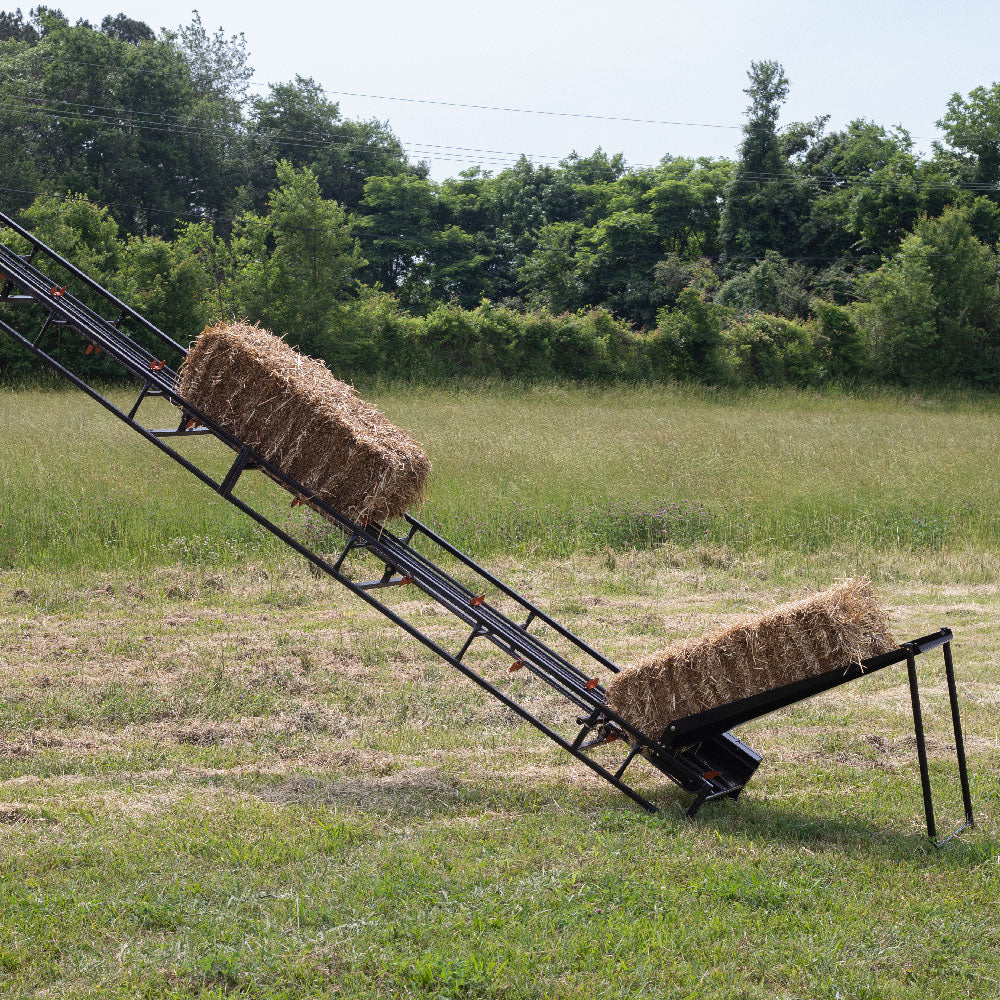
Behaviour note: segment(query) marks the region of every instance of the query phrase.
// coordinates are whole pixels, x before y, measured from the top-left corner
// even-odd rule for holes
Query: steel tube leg
[[[912,648],[907,648],[907,665],[912,711],[920,772],[928,836],[933,840],[936,834],[932,797],[925,741],[925,737],[921,711],[915,658]]]
[[[959,710],[957,687],[956,683],[950,642],[944,644],[943,651],[955,741],[961,787],[966,821],[971,826],[974,822],[965,750]]]

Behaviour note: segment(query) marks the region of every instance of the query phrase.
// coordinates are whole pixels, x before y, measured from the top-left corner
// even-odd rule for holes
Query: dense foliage
[[[693,379],[714,383],[926,382],[932,378],[985,387],[1000,387],[1000,257],[1000,84],[950,97],[940,124],[946,141],[918,157],[908,133],[859,119],[834,132],[825,118],[777,126],[790,83],[776,61],[751,64],[744,140],[735,160],[665,156],[655,168],[629,168],[620,154],[569,155],[559,166],[536,166],[526,158],[496,174],[475,169],[436,183],[382,122],[346,120],[313,80],[300,77],[252,97],[245,40],[207,32],[197,14],[188,26],[158,33],[123,14],[73,26],[56,10],[0,13],[0,203],[172,333],[187,338],[215,319],[238,316],[264,323],[349,376],[376,373],[407,377],[486,376],[598,379]],[[10,377],[29,372],[26,359],[0,342],[0,372]]]

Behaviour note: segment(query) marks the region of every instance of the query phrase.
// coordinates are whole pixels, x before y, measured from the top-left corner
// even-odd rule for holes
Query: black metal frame
[[[406,517],[406,535],[398,536],[381,524],[356,524],[262,457],[179,394],[177,371],[127,333],[131,325],[152,342],[183,359],[187,350],[1,212],[0,228],[7,227],[26,240],[32,249],[23,257],[0,242],[0,303],[40,307],[44,314],[38,332],[26,333],[0,318],[0,329],[225,499],[490,694],[632,800],[653,813],[658,809],[623,776],[636,761],[645,761],[695,796],[687,815],[693,815],[703,802],[722,797],[738,797],[762,758],[729,732],[730,727],[904,658],[911,669],[911,687],[929,834],[934,837],[933,816],[913,658],[928,648],[929,636],[874,660],[675,722],[659,740],[652,740],[608,706],[598,674],[619,671],[617,665],[411,515]],[[334,560],[313,550],[235,494],[244,471],[259,469],[342,531],[347,542]],[[578,710],[575,735],[565,735],[469,664],[465,656],[477,639],[485,639],[509,658],[511,675],[525,669]],[[74,329],[90,350],[97,349],[140,384],[139,397],[126,413],[91,384],[53,356],[44,345],[54,328]],[[371,592],[406,585],[415,586],[470,630],[460,649],[452,653]],[[236,453],[226,476],[218,480],[163,439],[209,433]],[[40,254],[117,311],[117,319],[108,320],[38,269],[33,261]],[[148,429],[137,418],[145,399],[163,397],[182,412],[175,429]],[[967,822],[972,818],[948,631],[944,644]],[[386,567],[380,579],[356,582],[344,565],[358,550],[370,553]],[[448,556],[473,574],[485,593],[476,593],[437,563]],[[574,663],[531,629],[542,625],[572,647]],[[484,598],[491,588],[516,607],[517,620]],[[432,547],[434,558],[417,550],[417,543]]]

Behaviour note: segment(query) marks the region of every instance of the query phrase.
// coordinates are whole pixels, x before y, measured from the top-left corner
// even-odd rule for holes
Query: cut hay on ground
[[[650,656],[615,676],[607,688],[608,706],[652,739],[658,739],[671,721],[851,664],[894,648],[885,612],[879,606],[868,580],[850,580],[804,599],[777,607],[760,617],[748,617],[699,639],[683,641]]]
[[[358,396],[353,388],[333,376],[323,363],[304,356],[266,330],[247,324],[222,324],[206,330],[196,339],[181,370],[180,395],[282,471],[338,511],[355,521],[382,521],[402,514],[422,499],[430,469],[429,459],[418,443]]]

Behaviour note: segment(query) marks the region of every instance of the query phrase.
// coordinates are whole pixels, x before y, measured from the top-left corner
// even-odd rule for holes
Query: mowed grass
[[[546,556],[674,543],[711,545],[735,552],[860,555],[895,550],[922,552],[984,550],[1000,542],[996,512],[1000,507],[1000,408],[990,399],[949,400],[891,395],[866,397],[782,393],[730,394],[666,387],[602,390],[560,388],[390,389],[373,392],[375,402],[425,444],[435,466],[423,517],[462,547],[481,554],[521,552]],[[0,390],[0,567],[61,566],[115,567],[161,565],[183,560],[221,564],[283,555],[256,526],[82,395],[73,392]],[[270,483],[246,476],[245,493],[283,524],[308,533],[305,514],[289,511],[289,498]],[[192,439],[176,446],[223,475],[233,455],[214,442]],[[177,412],[156,400],[142,411],[152,426],[175,426]],[[127,406],[133,397],[114,391],[111,396]]]
[[[748,725],[740,733],[766,760],[741,801],[707,805],[693,823],[682,818],[688,798],[650,769],[635,776],[663,812],[649,817],[336,584],[317,577],[84,399],[40,391],[0,395],[0,546],[0,996],[90,998],[370,998],[842,998],[979,998],[1000,995],[1000,794],[1000,592],[995,524],[997,412],[989,402],[769,395],[726,397],[676,390],[395,391],[378,393],[379,404],[426,443],[437,468],[425,515],[618,663],[858,571],[875,577],[900,639],[952,625],[978,827],[939,852],[926,842],[904,670],[895,667]],[[919,662],[940,828],[960,816],[947,698],[938,659]],[[479,668],[565,732],[575,716],[484,646],[471,651]],[[410,588],[386,592],[395,607],[450,649],[465,633]],[[270,484],[251,479],[248,489],[279,521],[316,533]],[[183,443],[223,471],[229,457],[202,440]]]
[[[1000,975],[998,794],[998,594],[996,586],[901,585],[885,591],[898,635],[913,635],[946,621],[953,624],[978,827],[939,852],[926,842],[904,670],[891,669],[744,727],[741,735],[766,758],[742,801],[707,805],[694,822],[682,817],[688,798],[641,764],[634,780],[664,811],[649,817],[345,592],[303,570],[165,568],[142,578],[100,575],[73,587],[54,574],[24,590],[0,581],[0,995],[7,997],[210,998],[420,997],[425,998],[906,998],[995,996]],[[755,564],[720,567],[679,549],[607,557],[582,555],[528,569],[507,558],[499,569],[620,661],[798,591],[759,580]],[[939,822],[945,830],[961,815],[940,663],[929,658],[920,667]],[[512,674],[483,648],[475,651],[477,666],[567,732],[573,720],[533,682]],[[387,599],[437,638],[457,648],[463,632],[416,596],[400,590]]]

